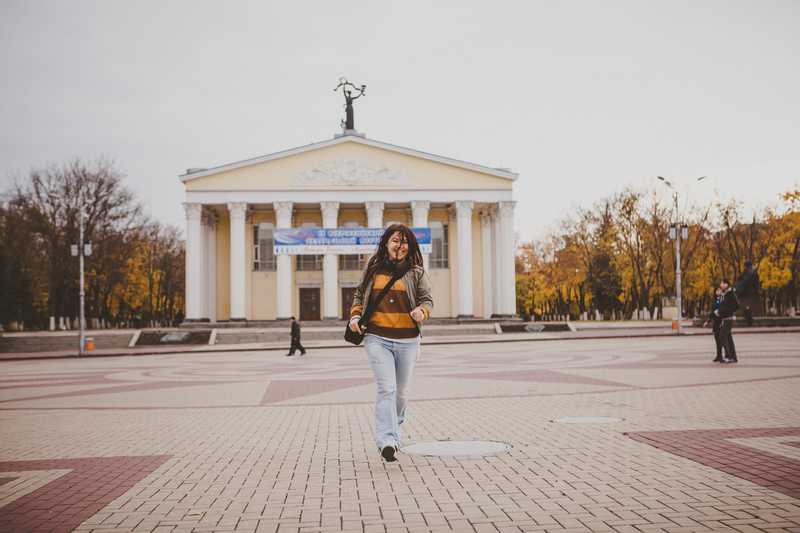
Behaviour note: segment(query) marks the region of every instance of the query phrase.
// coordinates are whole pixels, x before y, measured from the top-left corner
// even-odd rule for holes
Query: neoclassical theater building
[[[279,320],[295,316],[304,321],[346,318],[366,255],[339,254],[305,255],[274,254],[273,230],[284,228],[384,228],[396,221],[417,228],[431,228],[431,252],[424,254],[425,267],[431,278],[435,305],[432,318],[488,318],[516,316],[512,185],[518,176],[508,170],[489,168],[368,139],[352,131],[322,142],[211,169],[191,169],[181,177],[186,189],[185,205],[187,228],[186,259],[186,322],[257,322]]]

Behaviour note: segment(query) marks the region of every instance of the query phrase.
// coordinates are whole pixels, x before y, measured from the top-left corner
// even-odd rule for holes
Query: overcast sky
[[[523,241],[537,236],[576,205],[587,206],[628,185],[657,186],[655,175],[671,178],[695,198],[711,198],[715,187],[754,206],[778,201],[778,194],[800,182],[800,1],[562,1],[506,0],[344,1],[29,1],[0,1],[0,183],[5,189],[13,176],[26,176],[32,167],[105,157],[113,159],[149,212],[164,222],[184,228],[184,188],[178,177],[191,167],[214,167],[330,139],[344,116],[342,93],[333,91],[342,76],[367,90],[355,103],[355,125],[367,138],[490,167],[507,167],[520,175],[515,185],[516,229]]]

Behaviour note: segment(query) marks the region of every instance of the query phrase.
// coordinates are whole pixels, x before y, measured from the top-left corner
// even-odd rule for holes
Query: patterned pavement
[[[439,457],[400,454],[398,463],[383,463],[372,438],[373,379],[362,349],[330,348],[291,358],[282,350],[189,353],[79,359],[0,361],[0,531],[260,531],[323,532],[528,531],[800,531],[800,333],[741,334],[736,337],[739,365],[713,364],[713,341],[706,336],[619,338],[478,344],[425,344],[414,375],[403,445],[452,441],[497,441],[512,446],[508,451],[483,456]],[[570,417],[617,417],[624,421],[604,424],[560,424],[552,420]]]

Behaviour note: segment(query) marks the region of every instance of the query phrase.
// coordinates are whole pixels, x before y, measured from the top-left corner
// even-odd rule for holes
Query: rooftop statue
[[[333,90],[336,91],[341,87],[345,96],[346,104],[345,103],[346,119],[342,121],[342,126],[345,131],[350,130],[355,130],[354,121],[353,107],[352,105],[353,101],[363,95],[366,87],[364,84],[359,89],[345,78],[341,78],[338,86]],[[353,91],[358,91],[357,95],[353,97]],[[347,88],[352,86],[352,90]]]

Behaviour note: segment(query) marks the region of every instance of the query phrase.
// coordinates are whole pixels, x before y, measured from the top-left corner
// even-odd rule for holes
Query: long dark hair
[[[388,243],[390,239],[396,232],[400,232],[402,238],[408,245],[408,251],[402,263],[410,263],[412,267],[417,266],[423,268],[423,259],[418,242],[412,230],[404,224],[397,223],[390,226],[386,229],[380,240],[375,252],[369,261],[363,283],[359,286],[359,290],[363,295],[367,285],[380,267],[384,265],[389,258],[388,249]]]

